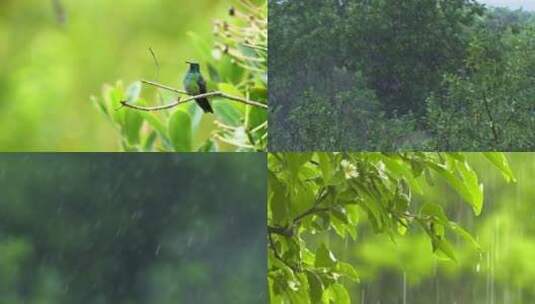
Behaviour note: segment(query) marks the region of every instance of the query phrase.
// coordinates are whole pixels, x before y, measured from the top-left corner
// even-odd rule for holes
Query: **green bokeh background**
[[[5,0],[0,2],[0,122],[0,151],[115,151],[118,147],[118,137],[112,126],[95,107],[90,100],[91,95],[100,96],[103,83],[114,83],[121,78],[126,84],[141,78],[155,79],[157,70],[148,50],[151,46],[155,51],[160,62],[159,81],[171,85],[179,86],[186,68],[184,60],[200,57],[202,53],[193,46],[190,32],[194,32],[210,45],[212,40],[212,20],[225,17],[230,2],[215,0],[179,1],[169,0],[116,0],[62,0],[66,13],[66,22],[62,25],[55,15],[51,1],[30,0],[26,1]]]

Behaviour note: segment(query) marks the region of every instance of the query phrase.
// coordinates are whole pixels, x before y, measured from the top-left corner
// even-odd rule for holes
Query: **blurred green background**
[[[228,153],[206,154],[74,154],[45,153],[13,154],[5,153],[0,156],[0,290],[0,303],[19,304],[63,303],[120,304],[156,303],[161,304],[190,303],[266,303],[266,243],[265,238],[266,156],[259,153],[237,154]]]
[[[443,304],[461,303],[482,304],[522,304],[535,303],[535,189],[533,181],[535,174],[535,153],[508,153],[508,157],[517,180],[516,184],[508,184],[498,171],[480,155],[471,155],[470,160],[484,185],[485,200],[482,214],[475,217],[469,206],[445,184],[438,180],[434,181],[434,186],[423,190],[425,194],[416,199],[441,204],[447,212],[450,219],[459,223],[475,236],[482,248],[481,252],[458,237],[451,238],[458,263],[433,254],[430,241],[421,229],[413,227],[406,236],[396,238],[394,243],[387,235],[376,235],[365,222],[359,227],[357,241],[344,241],[335,236],[326,235],[324,241],[328,242],[340,260],[352,263],[360,274],[361,283],[347,282],[353,303],[426,304],[432,303]]]
[[[100,96],[104,82],[112,84],[121,78],[126,84],[141,78],[156,79],[157,70],[148,49],[153,47],[161,66],[158,79],[162,83],[179,86],[187,67],[183,60],[199,57],[204,53],[193,46],[190,31],[206,40],[207,46],[211,45],[212,20],[225,17],[230,1],[208,0],[185,1],[163,0],[119,0],[115,1],[99,0],[63,0],[66,21],[62,22],[54,10],[53,1],[31,0],[25,1],[5,0],[0,2],[0,122],[0,151],[117,151],[119,139],[113,127],[94,106],[90,99],[91,95]]]

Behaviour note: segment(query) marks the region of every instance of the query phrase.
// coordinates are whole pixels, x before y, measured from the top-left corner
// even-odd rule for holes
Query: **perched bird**
[[[206,83],[203,78],[200,72],[200,68],[199,63],[191,62],[185,62],[190,65],[189,70],[186,75],[183,81],[183,85],[185,90],[188,94],[193,96],[202,94],[207,93],[206,88]],[[202,98],[196,98],[195,100],[198,105],[202,108],[205,113],[213,113],[213,110],[209,102],[207,96]]]

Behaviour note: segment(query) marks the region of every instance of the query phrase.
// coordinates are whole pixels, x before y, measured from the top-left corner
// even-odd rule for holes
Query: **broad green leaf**
[[[158,136],[157,132],[152,130],[145,140],[145,141],[143,145],[143,151],[152,151],[153,149],[154,144]]]
[[[168,126],[169,136],[174,148],[175,152],[190,152],[192,149],[192,137],[191,120],[190,116],[187,112],[180,110],[176,110],[171,116],[169,120]]]
[[[436,249],[443,253],[452,260],[455,261],[457,261],[452,245],[446,240],[444,239],[434,239]]]
[[[325,185],[329,185],[332,179],[334,171],[334,167],[330,157],[330,154],[326,153],[317,153],[318,158],[319,160],[319,164],[323,177],[324,186]]]
[[[241,117],[242,115],[239,110],[236,109],[234,103],[229,101],[218,98],[213,98],[212,105],[214,109],[215,114],[218,119],[224,123],[230,126],[236,127],[242,125]]]
[[[510,167],[507,159],[504,153],[500,152],[484,152],[483,155],[495,166],[499,169],[506,180],[508,182],[516,182],[516,180],[512,171]]]
[[[320,277],[314,272],[312,271],[306,271],[306,274],[308,281],[309,288],[309,292],[311,303],[321,303],[322,295],[323,295],[324,287]]]
[[[115,122],[121,126],[124,124],[124,118],[125,112],[122,108],[123,106],[120,101],[124,101],[124,90],[120,81],[113,87],[106,88],[107,94],[105,92],[105,100],[106,98],[109,105],[110,110],[111,108],[112,117]]]
[[[136,110],[128,109],[125,114],[125,120],[124,131],[129,144],[132,145],[136,145],[140,143],[140,130],[143,123],[143,118]]]
[[[429,162],[428,164],[454,188],[461,196],[465,201],[471,205],[476,215],[480,214],[483,203],[483,197],[482,186],[477,181],[477,177],[471,168],[467,168],[468,165],[464,163],[457,167],[462,175],[462,178],[457,177],[451,170],[451,169],[444,166]]]
[[[338,283],[334,283],[336,284],[332,284],[329,288],[332,290],[335,297],[334,303],[339,304],[350,304],[351,300],[348,292],[346,288],[342,285]]]
[[[338,262],[337,267],[337,271],[346,277],[353,281],[357,282],[359,281],[359,277],[357,272],[351,264],[342,262]]]
[[[473,209],[476,215],[480,215],[483,205],[483,184],[479,183],[477,175],[473,169],[469,165],[466,161],[461,163],[457,163],[457,168],[470,194]]]
[[[323,267],[331,269],[335,267],[337,261],[333,253],[327,248],[325,244],[322,243],[318,248],[316,251],[316,254],[315,267]]]
[[[246,121],[245,125],[248,130],[251,130],[259,126],[265,122],[267,121],[267,111],[264,109],[256,107],[251,106],[247,106],[246,111]],[[261,130],[266,130],[265,128]]]
[[[245,97],[242,92],[233,85],[229,83],[219,83],[218,86],[218,90],[224,93],[229,95],[243,98]]]
[[[461,227],[461,226],[454,222],[450,222],[449,226],[451,230],[463,238],[476,248],[477,250],[481,250],[481,247],[479,243],[474,239],[472,235]]]
[[[443,209],[439,204],[433,203],[426,203],[421,207],[420,212],[420,214],[426,216],[431,216],[437,219],[438,219],[439,222],[443,224],[447,224],[448,223],[448,219]]]
[[[280,182],[273,172],[269,172],[268,177],[268,207],[271,214],[271,220],[274,225],[284,226],[288,223],[289,209],[289,205],[290,199],[286,188],[284,184]]]
[[[139,113],[150,126],[159,133],[159,135],[167,139],[167,129],[165,126],[156,115],[150,112],[142,111],[139,112]]]
[[[309,161],[312,157],[312,153],[288,153],[285,155],[286,161],[286,163],[291,174],[293,174],[297,175],[298,172],[301,166],[302,166]]]
[[[314,194],[311,188],[299,184],[295,184],[292,190],[290,187],[291,195],[291,204],[290,208],[292,217],[294,217],[302,213],[311,208],[314,204]]]

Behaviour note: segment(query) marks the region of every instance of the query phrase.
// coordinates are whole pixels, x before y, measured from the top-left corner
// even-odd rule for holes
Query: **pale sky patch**
[[[507,7],[513,9],[523,8],[524,10],[528,10],[535,11],[535,0],[480,0],[479,2],[492,6],[503,7]]]

